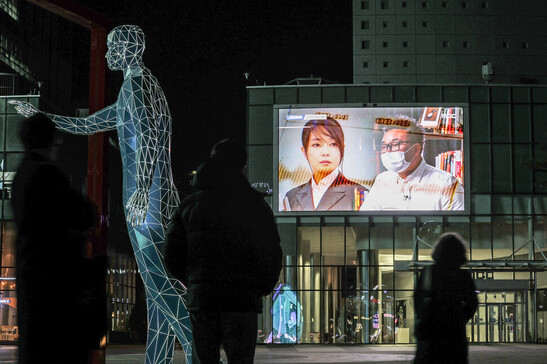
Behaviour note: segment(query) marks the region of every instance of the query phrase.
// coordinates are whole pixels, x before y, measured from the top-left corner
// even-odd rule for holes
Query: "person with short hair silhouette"
[[[91,349],[107,329],[102,330],[99,323],[87,321],[86,301],[91,297],[86,296],[86,280],[90,278],[86,269],[89,265],[84,257],[83,246],[86,241],[87,233],[96,223],[95,209],[91,202],[73,189],[64,173],[48,159],[54,141],[55,129],[54,123],[44,114],[36,114],[22,122],[20,137],[26,152],[13,180],[12,202],[17,230],[16,251],[16,282],[19,334],[18,364],[52,363],[86,363]],[[64,328],[62,336],[52,334],[51,330],[60,326]],[[59,340],[63,341],[63,349],[52,352],[52,348],[59,346]],[[104,301],[97,304],[106,305]]]
[[[281,267],[282,256],[279,236],[271,208],[264,200],[264,195],[252,188],[243,174],[247,155],[243,145],[233,140],[223,140],[213,147],[210,160],[204,163],[198,169],[192,185],[198,190],[183,200],[176,213],[167,240],[165,259],[168,269],[187,286],[186,301],[192,324],[192,329],[196,353],[202,364],[218,364],[220,356],[220,346],[224,347],[229,363],[245,364],[252,363],[257,339],[257,316],[262,310],[262,297],[270,293],[277,282]]]
[[[466,263],[466,245],[462,237],[458,233],[449,232],[440,236],[434,246],[432,257],[435,263],[422,269],[414,295],[414,301],[416,317],[415,334],[418,341],[414,364],[429,364],[448,363],[461,364],[468,363],[468,352],[466,332],[466,323],[471,319],[477,308],[478,304],[476,289],[470,274],[459,267]]]

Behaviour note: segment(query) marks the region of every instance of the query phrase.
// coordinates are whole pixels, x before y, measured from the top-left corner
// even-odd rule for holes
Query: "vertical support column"
[[[306,343],[310,342],[310,303],[311,271],[310,263],[311,265],[310,240],[302,240],[299,245],[298,258],[297,292],[299,293],[299,299],[302,306],[303,324],[301,342]]]
[[[284,268],[283,266],[285,280],[285,284],[289,286],[294,290],[295,288],[294,284],[295,284],[294,274],[295,270],[295,256],[291,255],[285,255],[284,257],[285,261]]]
[[[530,274],[532,279],[533,289],[530,293],[534,297],[530,297],[529,301],[531,305],[530,315],[532,316],[531,323],[530,327],[533,331],[530,336],[533,343],[537,342],[538,336],[538,329],[537,322],[538,318],[537,309],[537,272],[531,272]],[[536,243],[534,233],[533,219],[529,219],[528,222],[529,253],[529,260],[531,261],[535,260],[535,251]]]
[[[313,336],[313,340],[310,342],[316,342],[320,336],[321,327],[320,323],[321,323],[320,309],[321,303],[320,298],[320,291],[321,287],[320,278],[321,272],[320,267],[321,261],[321,257],[320,253],[312,253],[311,259],[311,263],[312,267],[311,270],[312,274],[311,281],[312,296],[311,301],[311,308],[312,312],[311,317],[311,333]]]
[[[96,267],[103,272],[95,272],[103,275],[104,292],[106,296],[106,275],[108,199],[108,133],[97,133],[88,137],[87,185],[87,194],[90,199],[97,207],[99,218],[98,226],[91,234],[90,240],[86,247],[86,257],[95,259],[102,266]],[[90,114],[95,112],[105,107],[105,94],[106,84],[105,61],[107,29],[99,26],[91,28],[90,67],[89,106]],[[93,351],[90,363],[95,364],[104,364],[106,360],[106,331],[97,349]],[[104,300],[104,319],[107,320],[107,304],[105,295]]]
[[[371,308],[372,301],[371,300],[371,296],[373,295],[372,290],[379,282],[378,251],[370,250],[358,250],[360,273],[360,288],[364,306],[364,312],[360,315],[365,317],[365,320],[361,320],[363,329],[362,332],[363,343],[370,343],[370,338],[371,329],[373,322],[372,316],[375,312]]]

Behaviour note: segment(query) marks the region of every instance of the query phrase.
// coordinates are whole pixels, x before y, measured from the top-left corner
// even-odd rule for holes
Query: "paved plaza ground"
[[[255,364],[275,363],[284,364],[311,363],[317,364],[330,363],[370,363],[385,364],[392,363],[399,364],[412,362],[415,345],[355,345],[349,346],[327,345],[306,345],[292,346],[276,345],[274,346],[258,346],[255,358]],[[501,364],[505,363],[518,364],[542,364],[547,363],[547,344],[484,344],[484,345],[470,345],[470,364]],[[144,346],[130,346],[112,345],[107,347],[107,355],[106,364],[144,364]],[[17,347],[5,345],[0,347],[0,364],[16,364]],[[182,351],[176,350],[174,364],[180,364],[184,363]],[[47,355],[55,355],[56,350],[62,350],[62,343],[59,348],[53,348]]]
[[[415,345],[347,345],[343,346],[333,345],[310,345],[286,346],[282,345],[264,346],[257,346],[255,358],[255,364],[277,363],[282,364],[312,363],[316,364],[331,363],[371,363],[386,364],[390,363],[403,364],[412,363],[415,349]],[[547,344],[495,344],[491,345],[470,345],[470,364],[501,364],[505,363],[520,364],[547,364]],[[114,346],[107,348],[107,364],[144,364],[144,348]],[[182,352],[176,351],[174,364],[184,363]]]

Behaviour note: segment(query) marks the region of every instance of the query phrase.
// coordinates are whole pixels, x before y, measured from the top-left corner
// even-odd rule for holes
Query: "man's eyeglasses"
[[[382,154],[388,152],[396,152],[400,150],[402,144],[414,144],[413,142],[407,141],[395,141],[388,144],[386,144],[382,143],[380,147],[380,151]]]

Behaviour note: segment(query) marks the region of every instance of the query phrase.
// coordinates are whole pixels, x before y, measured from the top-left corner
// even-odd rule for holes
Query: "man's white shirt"
[[[388,210],[464,210],[464,190],[460,182],[448,172],[428,165],[423,160],[412,174],[403,179],[396,173],[388,171],[382,172],[377,176],[369,193],[360,209],[361,211]]]

